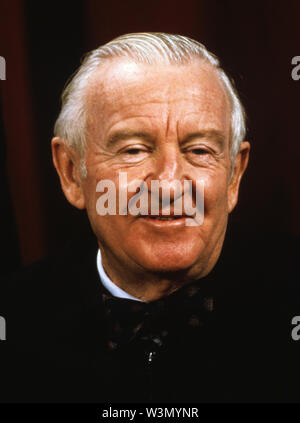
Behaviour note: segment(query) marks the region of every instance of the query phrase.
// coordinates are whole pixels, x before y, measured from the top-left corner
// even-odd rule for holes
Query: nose
[[[151,177],[148,183],[154,181],[158,181],[158,183],[165,187],[169,190],[170,200],[172,203],[177,197],[181,197],[182,193],[182,185],[183,165],[181,152],[179,147],[177,143],[166,143],[159,148],[156,155],[153,159]]]
[[[165,181],[171,184],[176,180],[181,181],[182,175],[182,159],[180,150],[178,145],[174,143],[170,144],[163,145],[157,152],[154,165],[153,179],[160,181]]]

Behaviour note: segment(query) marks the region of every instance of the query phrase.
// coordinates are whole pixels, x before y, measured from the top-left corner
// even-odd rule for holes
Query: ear
[[[51,144],[53,162],[60,179],[62,189],[68,201],[74,206],[79,209],[85,209],[85,201],[81,185],[80,170],[80,160],[79,153],[72,148],[66,145],[64,141],[58,137],[54,137]]]
[[[228,188],[228,208],[229,214],[233,210],[237,203],[238,199],[239,188],[241,179],[247,167],[249,158],[250,146],[249,142],[245,141],[241,144],[239,152],[236,157],[234,165],[234,172],[230,181]]]

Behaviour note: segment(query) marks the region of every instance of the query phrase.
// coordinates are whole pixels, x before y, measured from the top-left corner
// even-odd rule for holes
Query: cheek
[[[89,215],[90,215],[95,208],[95,204],[96,184],[96,179],[90,176],[88,176],[84,181],[82,184],[83,192],[85,199],[86,209]]]
[[[116,226],[121,226],[124,222],[124,216],[118,216],[120,210],[126,210],[128,202],[136,193],[136,191],[130,193],[129,190],[136,190],[136,182],[139,178],[140,175],[137,175],[123,171],[120,176],[119,170],[114,170],[110,169],[106,166],[89,167],[89,171],[87,179],[83,182],[83,192],[85,197],[87,214],[91,223],[94,228],[98,227],[103,229],[108,228],[112,229]],[[107,198],[110,197],[110,204],[116,212],[110,213],[103,216],[98,213],[97,208],[99,205],[107,210],[108,204]],[[107,183],[112,184],[113,188],[107,188]],[[101,202],[100,200],[102,196],[103,200]],[[118,201],[121,197],[121,203]]]
[[[108,180],[114,182],[116,185],[115,176],[112,172],[110,172],[102,166],[98,166],[94,165],[88,167],[88,176],[83,182],[82,186],[85,199],[86,206],[86,210],[92,225],[95,220],[99,218],[96,207],[98,199],[105,193],[97,191],[98,182]]]
[[[201,180],[204,185],[204,210],[205,216],[209,216],[217,214],[227,209],[228,186],[227,181],[227,174],[224,172],[212,172],[211,174],[207,172],[207,173],[201,175],[197,175],[197,180]]]

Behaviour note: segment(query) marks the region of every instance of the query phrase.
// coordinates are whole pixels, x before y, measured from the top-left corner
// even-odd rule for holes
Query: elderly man
[[[122,36],[89,53],[63,93],[61,111],[56,123],[52,147],[53,160],[66,198],[76,208],[86,210],[97,244],[69,246],[60,256],[29,268],[26,273],[11,282],[2,307],[7,316],[7,361],[14,364],[10,374],[9,398],[24,401],[275,401],[293,399],[293,384],[287,361],[284,368],[278,357],[287,354],[289,317],[284,315],[274,329],[272,322],[278,314],[276,298],[281,295],[278,285],[272,284],[272,301],[269,295],[268,268],[261,269],[252,259],[244,244],[237,245],[238,255],[227,248],[221,256],[229,214],[237,204],[240,181],[247,166],[250,146],[245,139],[245,118],[242,105],[232,84],[220,66],[217,58],[199,43],[186,37],[159,33],[136,33]]]

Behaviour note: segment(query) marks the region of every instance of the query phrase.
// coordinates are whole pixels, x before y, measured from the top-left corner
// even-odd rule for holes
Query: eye
[[[140,152],[144,152],[145,150],[140,149],[142,148],[135,147],[134,148],[130,148],[126,150],[125,151],[126,154],[132,155],[136,155],[140,153]]]
[[[198,156],[202,156],[210,154],[210,151],[207,149],[201,146],[191,146],[190,148],[186,149],[186,153]]]
[[[214,156],[213,152],[207,147],[202,145],[192,145],[184,149],[185,155],[188,161],[195,165],[204,165],[210,162],[210,161]]]
[[[148,157],[149,150],[146,146],[140,145],[129,145],[119,151],[120,158],[124,161],[131,162],[129,163],[136,162],[134,163],[139,162],[143,160]]]
[[[198,155],[203,155],[208,154],[210,153],[206,150],[202,148],[194,148],[190,150],[193,154]]]

